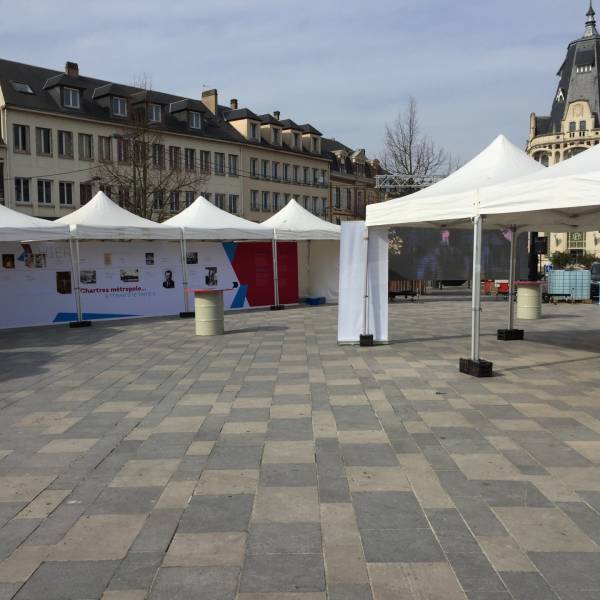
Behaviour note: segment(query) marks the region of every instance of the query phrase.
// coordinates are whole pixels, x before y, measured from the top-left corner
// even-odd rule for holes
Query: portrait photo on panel
[[[175,283],[173,279],[173,274],[171,270],[167,270],[164,272],[164,276],[163,287],[167,289],[172,289],[175,287]]]
[[[14,254],[2,254],[2,267],[5,269],[15,269],[15,258]]]

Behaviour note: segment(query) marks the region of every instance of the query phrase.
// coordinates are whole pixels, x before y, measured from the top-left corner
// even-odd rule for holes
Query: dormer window
[[[12,84],[15,90],[20,93],[29,94],[34,94],[34,93],[31,87],[28,83],[16,82],[13,81]]]
[[[319,145],[319,139],[315,137],[313,137],[312,140],[312,152],[315,153],[319,153],[320,150]]]
[[[112,97],[112,112],[114,116],[123,117],[127,117],[127,102],[125,98],[119,97]]]
[[[202,126],[202,116],[200,112],[190,111],[189,116],[189,125],[191,129],[201,130]]]
[[[251,123],[250,126],[250,137],[255,140],[258,139],[258,125],[255,123]]]
[[[154,123],[161,122],[161,106],[157,104],[150,104],[148,107],[148,118],[149,122]]]
[[[80,109],[80,92],[78,89],[66,87],[63,87],[62,89],[63,95],[62,93],[63,101],[63,106],[67,108]]]
[[[278,129],[274,128],[272,137],[274,146],[275,145],[280,145],[281,143],[281,131]]]
[[[293,147],[297,149],[300,147],[300,134],[298,133],[294,133],[293,136]]]

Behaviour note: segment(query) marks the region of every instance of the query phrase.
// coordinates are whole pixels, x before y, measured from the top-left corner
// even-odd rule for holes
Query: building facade
[[[557,74],[559,82],[553,101],[550,115],[542,116],[531,113],[527,151],[531,156],[545,166],[554,165],[598,144],[600,140],[600,35],[597,30],[594,10],[590,3],[583,36],[570,43],[568,47],[566,57]],[[600,256],[600,232],[547,233],[549,256],[555,252],[567,252],[575,257],[585,252]]]
[[[375,188],[375,176],[384,173],[377,159],[368,159],[364,149],[354,150],[335,140],[324,138],[322,143],[331,163],[331,221],[338,224],[347,220],[361,220],[365,218],[365,208],[367,204],[381,201],[380,190]]]
[[[256,222],[265,220],[293,198],[314,214],[333,222],[364,217],[364,204],[378,200],[373,178],[380,168],[377,161],[367,159],[363,150],[355,150],[322,136],[321,132],[309,123],[299,124],[275,111],[271,114],[258,114],[247,108],[239,108],[235,98],[226,106],[219,103],[217,90],[205,90],[198,100],[91,78],[80,74],[77,63],[68,62],[63,72],[0,59],[0,201],[10,207],[41,218],[56,219],[83,205],[101,188],[128,209],[136,192],[125,185],[107,184],[106,173],[122,168],[131,170],[139,153],[147,153],[150,169],[177,170],[188,175],[188,183],[160,194],[168,214],[178,212],[201,194],[219,207]],[[140,114],[145,128],[152,133],[153,143],[137,142],[135,136]],[[145,216],[160,220],[169,215],[156,210]]]

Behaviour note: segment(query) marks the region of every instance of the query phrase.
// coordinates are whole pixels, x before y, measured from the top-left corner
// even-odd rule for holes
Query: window
[[[585,232],[568,232],[567,237],[567,245],[569,250],[585,250],[586,236]]]
[[[120,163],[125,163],[129,162],[130,158],[130,140],[123,138],[117,138],[117,161]]]
[[[199,130],[202,128],[202,116],[200,112],[190,111],[189,116],[189,128]]]
[[[587,121],[583,120],[579,122],[579,127],[580,131],[586,131],[586,122]]]
[[[60,205],[73,205],[73,183],[61,181],[59,184],[59,201]]]
[[[327,198],[323,197],[322,199],[321,197],[322,210],[321,214],[324,216],[328,215],[327,214]]]
[[[319,153],[319,142],[318,138],[312,138],[312,149],[313,153]]]
[[[129,189],[121,185],[118,190],[118,205],[121,207],[125,207],[129,206],[130,194]]]
[[[215,173],[218,175],[224,175],[225,173],[225,154],[223,153],[219,153],[215,152]]]
[[[105,194],[110,198],[111,198],[112,194],[112,187],[109,185],[104,184],[100,184],[99,189],[101,191]]]
[[[280,209],[279,208],[280,194],[274,191],[272,197],[273,195],[272,201],[273,211],[275,212]]]
[[[98,136],[98,157],[100,161],[104,162],[108,162],[112,160],[112,138],[105,136]]]
[[[164,197],[164,194],[162,190],[157,190],[153,192],[153,209],[159,211],[162,209]]]
[[[352,191],[350,188],[346,188],[346,208],[347,210],[351,210],[352,206]]]
[[[212,202],[211,197],[212,197],[211,193],[206,192],[202,192],[201,194],[204,198],[210,202]]]
[[[92,183],[80,183],[80,205],[82,206],[89,202],[92,197]]]
[[[69,108],[80,109],[80,93],[78,89],[63,87],[62,90],[63,106]]]
[[[152,146],[152,163],[153,167],[160,169],[165,169],[165,148],[163,144],[155,143]]]
[[[30,153],[29,134],[29,126],[23,125],[13,124],[14,147],[14,151],[22,153]]]
[[[341,206],[341,192],[339,187],[335,187],[334,189],[334,193],[335,197],[334,196],[335,208],[340,210]]]
[[[293,148],[295,149],[299,149],[300,147],[300,134],[298,133],[294,133],[293,136]]]
[[[258,191],[256,190],[251,190],[250,195],[250,206],[251,210],[256,211],[260,210],[259,209],[258,196]]]
[[[185,206],[188,207],[194,202],[195,198],[195,192],[193,191],[186,191],[185,194]]]
[[[215,204],[218,208],[223,209],[225,209],[225,194],[215,194]]]
[[[284,194],[284,206],[288,204],[290,200],[290,194],[286,194],[288,193]]]
[[[37,199],[39,204],[52,204],[52,180],[41,180],[41,179],[37,181],[38,194]]]
[[[303,183],[307,185],[310,184],[310,168],[308,167],[304,167],[303,170]]]
[[[79,134],[79,159],[89,161],[93,160],[93,136],[86,134]]]
[[[251,123],[250,126],[250,137],[255,140],[258,139],[258,127],[256,123]]]
[[[283,166],[283,177],[284,181],[289,181],[290,179],[289,174],[290,176],[290,165],[286,163],[284,163]]]
[[[258,159],[254,158],[250,158],[250,173],[251,177],[258,177]]]
[[[13,80],[12,84],[14,89],[18,92],[28,94],[34,94],[34,93],[30,85],[26,83],[18,82],[14,82]]]
[[[293,168],[293,181],[294,183],[298,183],[299,181],[299,169],[300,169],[298,165],[294,165]]]
[[[50,156],[52,153],[52,142],[51,129],[45,128],[36,127],[36,149],[38,155],[43,155]]]
[[[59,130],[57,133],[58,141],[58,156],[61,158],[73,158],[73,136],[72,132]]]
[[[169,146],[169,169],[179,169],[181,166],[181,148],[176,146]]]
[[[16,177],[15,180],[15,198],[16,202],[21,203],[30,203],[29,184],[29,178],[24,178]]]
[[[268,179],[269,175],[269,161],[267,160],[261,160],[261,175],[263,179]]]
[[[190,148],[186,148],[184,154],[185,169],[188,171],[194,171],[196,167],[195,162],[195,150]]]
[[[238,195],[230,194],[229,196],[229,200],[228,211],[233,214],[237,214],[238,200]]]
[[[275,180],[279,180],[279,163],[274,161],[273,163],[272,161],[272,179]]]
[[[336,217],[336,224],[339,225],[341,224],[341,221],[339,217]]]
[[[112,115],[120,117],[127,117],[127,102],[125,98],[119,97],[112,97]]]
[[[577,125],[575,121],[571,121],[570,123],[569,121],[569,132],[575,132],[576,130],[576,125]]]
[[[308,210],[309,208],[310,203],[310,199],[309,196],[303,196],[303,204],[304,208]]]
[[[315,168],[312,169],[313,181],[313,183],[316,187],[319,183],[319,170]]]
[[[262,204],[261,208],[263,212],[268,212],[270,209],[270,201],[269,192],[267,191],[263,191],[262,194]]]
[[[273,135],[272,137],[274,146],[275,145],[281,145],[281,130],[274,128],[273,131]]]
[[[314,214],[316,214],[318,209],[317,208],[318,198],[316,197],[312,197],[312,202],[311,209]]]
[[[200,151],[200,168],[203,173],[211,173],[211,156],[210,151],[206,151],[202,150],[204,151]]]
[[[327,171],[324,169],[322,169],[321,172],[321,184],[324,188],[327,184]]]
[[[229,176],[238,176],[238,155],[229,154],[228,157],[228,172]]]
[[[150,104],[148,107],[148,118],[149,122],[156,123],[161,121],[161,106],[157,104]]]
[[[179,211],[179,191],[171,191],[169,195],[169,211],[174,213]]]

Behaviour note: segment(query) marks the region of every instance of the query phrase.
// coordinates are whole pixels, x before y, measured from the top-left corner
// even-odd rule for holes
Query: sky
[[[67,59],[79,63],[80,74],[123,83],[149,79],[153,89],[198,98],[204,89],[217,88],[221,105],[233,98],[259,114],[280,110],[281,117],[314,125],[324,134],[355,148],[365,148],[372,158],[382,154],[385,125],[394,121],[411,95],[417,100],[422,131],[462,162],[466,162],[502,132],[521,148],[526,143],[530,113],[548,114],[558,81],[555,75],[565,57],[567,43],[583,35],[587,0],[224,0],[138,1],[0,0],[0,58],[62,70]]]

